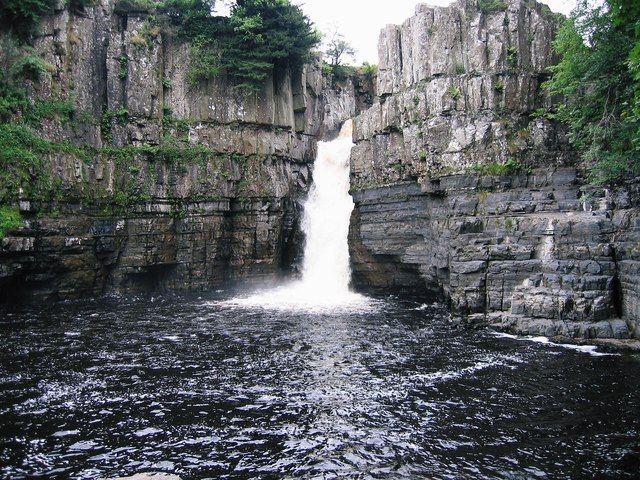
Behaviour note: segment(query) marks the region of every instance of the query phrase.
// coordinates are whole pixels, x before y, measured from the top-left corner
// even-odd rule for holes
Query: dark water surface
[[[211,298],[168,297],[151,299],[120,298],[94,302],[62,304],[54,308],[0,314],[0,475],[4,478],[92,478],[158,470],[194,478],[638,478],[640,470],[640,358],[629,355],[596,356],[555,346],[497,337],[488,332],[472,332],[453,328],[444,309],[396,299],[380,299],[375,312],[336,314],[275,312],[220,303]]]

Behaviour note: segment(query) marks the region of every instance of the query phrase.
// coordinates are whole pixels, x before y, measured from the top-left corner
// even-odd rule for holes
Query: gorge
[[[471,324],[488,324],[515,332],[585,338],[633,338],[638,336],[637,187],[635,181],[610,190],[586,185],[562,126],[540,114],[553,100],[540,88],[555,58],[550,46],[560,18],[538,3],[518,1],[503,9],[482,10],[471,0],[447,8],[418,5],[415,15],[400,26],[389,26],[381,34],[378,78],[362,75],[341,80],[323,75],[319,64],[308,64],[300,71],[281,70],[254,94],[241,95],[224,76],[192,86],[188,80],[189,46],[151,26],[148,13],[116,13],[113,1],[103,0],[80,15],[62,8],[46,19],[34,46],[51,65],[52,74],[30,86],[33,98],[70,97],[76,104],[73,118],[45,118],[41,129],[45,139],[101,148],[83,156],[67,151],[47,155],[40,167],[46,175],[34,181],[55,184],[46,195],[22,195],[17,202],[27,223],[2,239],[0,281],[4,299],[71,299],[117,292],[201,290],[236,281],[260,283],[289,271],[302,260],[301,204],[308,191],[317,139],[336,134],[342,122],[354,117],[354,149],[351,160],[351,191],[356,202],[349,239],[356,288],[413,291],[446,299],[453,311]]]
[[[198,37],[182,37],[170,14],[158,14],[147,1],[97,0],[77,4],[57,0],[28,47],[17,47],[9,32],[0,32],[4,52],[15,50],[42,67],[37,76],[24,78],[28,102],[3,120],[0,184],[0,474],[7,478],[105,478],[157,472],[182,478],[635,478],[640,467],[640,362],[640,183],[636,177],[606,187],[588,182],[585,165],[570,144],[568,129],[548,112],[561,100],[542,87],[558,59],[552,45],[563,18],[534,0],[458,0],[446,8],[418,4],[413,16],[380,32],[378,69],[330,69],[315,55],[303,65],[279,65],[254,89],[238,89],[238,79],[223,70],[194,79],[193,68],[208,60]],[[5,132],[14,133],[21,146],[5,141]]]

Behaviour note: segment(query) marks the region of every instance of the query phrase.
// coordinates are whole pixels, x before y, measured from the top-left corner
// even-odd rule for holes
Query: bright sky
[[[414,13],[415,6],[420,3],[444,6],[450,4],[451,0],[312,0],[293,0],[292,3],[301,5],[304,11],[312,20],[320,31],[327,33],[338,30],[357,51],[354,64],[360,64],[365,61],[374,64],[378,63],[377,52],[378,36],[381,29],[388,24],[400,24]],[[575,5],[575,0],[540,0],[550,6],[552,11],[568,14]]]

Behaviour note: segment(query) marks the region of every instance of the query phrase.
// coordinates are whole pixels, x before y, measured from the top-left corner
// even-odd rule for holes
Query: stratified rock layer
[[[0,240],[0,296],[5,300],[45,298],[60,299],[94,295],[112,291],[136,291],[152,289],[188,290],[209,288],[233,280],[263,281],[291,268],[300,253],[302,241],[299,225],[302,200],[309,187],[317,137],[328,135],[359,111],[353,81],[333,83],[322,76],[319,64],[306,65],[301,71],[279,70],[255,93],[241,93],[223,76],[197,84],[189,83],[190,44],[182,43],[158,27],[147,14],[115,14],[113,0],[100,0],[80,13],[67,10],[62,1],[55,14],[45,19],[35,45],[38,52],[51,66],[52,73],[29,89],[33,99],[61,98],[74,100],[76,111],[73,121],[46,120],[40,133],[49,140],[94,148],[89,158],[63,153],[48,156],[45,163],[46,172],[59,186],[55,201],[24,197],[18,202],[27,225]],[[175,144],[207,149],[207,158],[180,157],[178,151],[167,147]]]
[[[470,323],[486,323],[521,333],[593,338],[638,336],[638,306],[639,280],[638,187],[634,184],[612,191],[584,187],[561,127],[540,114],[551,103],[540,87],[554,61],[550,46],[559,19],[538,3],[516,0],[488,9],[471,0],[441,8],[418,5],[415,15],[401,26],[388,26],[380,36],[380,67],[377,104],[356,118],[351,170],[355,204],[350,235],[355,285],[362,288],[417,290],[446,297],[454,312]]]

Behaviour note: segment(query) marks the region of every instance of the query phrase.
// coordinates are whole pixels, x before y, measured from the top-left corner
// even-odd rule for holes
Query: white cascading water
[[[348,293],[351,274],[347,239],[349,227],[349,219],[354,206],[353,201],[349,193],[349,157],[352,146],[352,121],[348,120],[343,126],[338,138],[330,142],[319,142],[317,158],[313,174],[314,181],[307,201],[304,207],[304,217],[303,228],[306,237],[305,252],[302,274],[302,283],[305,288],[332,296]]]
[[[349,158],[352,145],[352,121],[348,120],[343,126],[337,139],[331,141],[318,143],[318,153],[314,167],[313,176],[314,181],[304,208],[303,228],[306,239],[301,279],[289,284],[244,298],[237,298],[224,303],[233,305],[283,310],[329,311],[346,309],[353,311],[369,310],[373,305],[367,297],[351,292],[349,288],[351,276],[348,245],[348,235],[350,216],[354,206],[353,201],[349,193]]]

